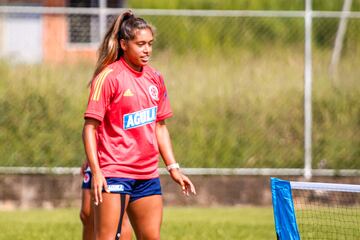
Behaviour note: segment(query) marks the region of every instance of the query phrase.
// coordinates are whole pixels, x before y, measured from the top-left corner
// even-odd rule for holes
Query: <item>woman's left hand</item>
[[[187,196],[189,196],[189,193],[196,195],[196,191],[194,186],[190,179],[185,175],[181,173],[179,169],[171,169],[170,172],[170,174],[173,180],[179,184],[181,186],[183,194]]]

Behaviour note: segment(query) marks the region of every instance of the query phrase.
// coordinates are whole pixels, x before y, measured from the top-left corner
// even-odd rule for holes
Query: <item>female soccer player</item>
[[[173,180],[180,185],[184,195],[196,194],[194,186],[188,177],[181,173],[173,153],[170,137],[165,122],[172,114],[164,82],[162,75],[148,65],[152,51],[152,46],[154,39],[154,30],[144,19],[136,17],[130,10],[118,16],[106,34],[104,39],[99,49],[99,56],[93,79],[87,108],[84,117],[83,140],[86,153],[92,173],[92,192],[94,201],[95,229],[96,239],[119,239],[121,222],[126,209],[137,239],[160,239],[160,230],[163,206],[158,169],[159,154],[161,154],[165,164]]]
[[[81,169],[81,174],[83,175],[82,192],[82,197],[80,213],[80,218],[82,222],[83,226],[83,230],[82,237],[83,240],[94,240],[94,226],[93,205],[91,199],[91,195],[90,191],[91,187],[91,171],[86,162],[83,162]],[[128,217],[125,212],[124,215],[121,227],[121,231],[120,240],[132,240],[132,229]]]

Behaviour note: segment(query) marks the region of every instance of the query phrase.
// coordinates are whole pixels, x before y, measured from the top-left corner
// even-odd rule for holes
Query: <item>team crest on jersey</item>
[[[157,106],[153,107],[142,110],[124,115],[123,118],[123,127],[125,130],[142,126],[149,124],[155,121],[156,120]]]
[[[86,172],[84,175],[83,181],[84,183],[88,183],[90,180],[90,173]]]
[[[149,93],[151,97],[155,100],[159,100],[159,95],[158,88],[154,85],[150,85],[149,88]]]

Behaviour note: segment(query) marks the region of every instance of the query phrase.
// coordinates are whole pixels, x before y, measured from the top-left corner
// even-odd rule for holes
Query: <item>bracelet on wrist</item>
[[[167,164],[166,168],[169,172],[170,171],[173,169],[180,169],[180,167],[178,163],[173,163],[168,165]]]

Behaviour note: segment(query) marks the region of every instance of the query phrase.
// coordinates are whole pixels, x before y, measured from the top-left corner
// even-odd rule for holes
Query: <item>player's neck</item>
[[[142,66],[139,66],[132,63],[126,55],[123,56],[124,60],[131,69],[137,72],[142,72],[143,68]]]

